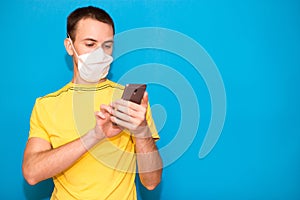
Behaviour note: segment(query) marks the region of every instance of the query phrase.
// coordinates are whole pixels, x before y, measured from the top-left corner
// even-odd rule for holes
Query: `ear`
[[[67,52],[70,56],[73,56],[74,53],[71,42],[69,38],[66,38],[64,41],[64,45]]]

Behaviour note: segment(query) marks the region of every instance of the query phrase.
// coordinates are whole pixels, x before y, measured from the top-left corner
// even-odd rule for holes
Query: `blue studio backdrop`
[[[22,175],[21,167],[23,154],[28,134],[31,111],[36,98],[57,90],[70,81],[72,77],[72,63],[64,48],[63,41],[66,36],[66,18],[75,8],[90,5],[98,6],[105,9],[114,18],[116,29],[115,60],[108,78],[123,84],[130,82],[146,82],[155,121],[160,132],[161,139],[157,143],[164,160],[164,167],[162,181],[154,191],[148,191],[136,180],[139,199],[159,199],[163,200],[176,199],[284,199],[295,200],[300,198],[300,94],[299,90],[300,80],[300,2],[295,0],[278,1],[264,0],[228,1],[214,0],[210,1],[194,0],[127,0],[112,1],[106,0],[73,1],[69,0],[12,0],[0,2],[1,75],[0,82],[2,87],[0,100],[1,120],[1,185],[0,199],[36,200],[49,199],[53,188],[52,180],[44,181],[34,186],[28,185]],[[203,60],[207,60],[211,65],[200,65]]]

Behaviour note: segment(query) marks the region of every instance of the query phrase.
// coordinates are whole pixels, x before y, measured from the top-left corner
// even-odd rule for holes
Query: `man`
[[[136,167],[136,162],[142,184],[150,190],[154,189],[160,181],[162,170],[162,162],[155,143],[159,137],[153,121],[148,103],[148,96],[146,91],[140,105],[120,99],[124,87],[106,79],[112,57],[114,26],[113,20],[104,10],[91,6],[77,9],[68,16],[67,25],[68,36],[64,42],[66,50],[73,58],[74,72],[72,81],[58,91],[37,99],[32,112],[29,137],[24,154],[23,167],[23,174],[28,183],[33,185],[52,176],[55,185],[51,199],[71,200],[76,199],[136,199],[136,190],[134,182]]]

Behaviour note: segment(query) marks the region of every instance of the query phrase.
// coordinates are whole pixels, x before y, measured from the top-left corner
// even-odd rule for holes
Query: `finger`
[[[128,105],[130,102],[126,100],[120,99],[117,100],[111,103],[112,108],[113,107],[118,106],[120,105],[121,106],[128,106]]]
[[[129,107],[121,106],[122,105],[117,105],[112,111],[112,115],[117,116],[115,117],[120,118],[124,120],[125,121],[136,121],[131,119],[138,119],[143,118],[144,114],[145,116],[146,108],[142,107],[141,105],[138,110],[134,110]]]
[[[145,90],[142,101],[141,102],[141,106],[145,107],[146,109],[148,105],[148,94]]]
[[[111,116],[110,119],[112,122],[118,124],[118,126],[123,128],[124,130],[124,128],[130,131],[131,133],[136,134],[142,133],[145,128],[148,127],[147,124],[139,125],[138,124],[125,121],[122,120],[113,116]]]
[[[110,115],[112,113],[112,109],[111,106],[103,104],[101,105],[100,106],[100,110],[103,112],[108,112]]]
[[[116,111],[121,112],[128,115],[132,115],[130,114],[135,111],[129,110],[131,109],[127,106],[119,105],[115,105],[114,109],[113,109],[112,113],[115,113]]]
[[[133,111],[128,111],[128,114],[126,109],[126,111],[118,110],[116,109],[112,111],[112,115],[120,120],[131,123],[132,124],[140,124],[142,120],[143,122],[143,116],[145,116],[141,113]]]
[[[126,100],[120,99],[112,103],[112,107],[118,107],[120,106],[127,107],[133,110],[138,111],[140,110],[140,105]]]
[[[125,121],[130,122],[131,120],[131,116],[124,112],[123,112],[120,110],[118,110],[116,109],[112,111],[112,115],[117,118],[123,121]]]
[[[101,111],[97,111],[94,113],[96,117],[103,119],[105,119],[106,118],[104,114],[104,113],[101,112]]]
[[[111,116],[110,119],[111,121],[121,127],[129,130],[133,129],[133,125],[130,123],[126,121],[124,121],[114,116]]]

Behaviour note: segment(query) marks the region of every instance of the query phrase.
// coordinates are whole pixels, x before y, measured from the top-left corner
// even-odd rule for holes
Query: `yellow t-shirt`
[[[85,154],[73,165],[65,171],[53,177],[54,185],[54,190],[52,194],[51,200],[57,199],[62,200],[83,199],[81,200],[105,199],[132,200],[136,199],[136,190],[134,181],[136,170],[136,162],[134,141],[128,131],[124,130],[118,135],[113,138],[103,140]],[[108,104],[121,97],[124,87],[108,80],[94,85],[82,85],[69,83],[59,90],[43,97],[37,99],[33,109],[30,121],[30,129],[29,138],[36,137],[41,138],[51,143],[53,148],[58,147],[74,140],[86,133],[95,126],[95,121],[94,112],[100,109],[100,104]],[[148,105],[147,116],[147,121],[154,139],[159,139],[159,137]]]

